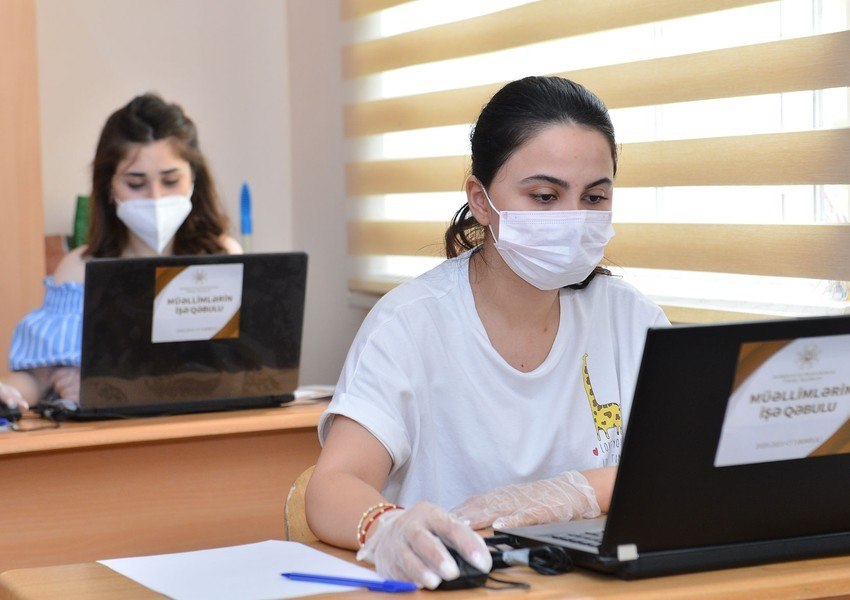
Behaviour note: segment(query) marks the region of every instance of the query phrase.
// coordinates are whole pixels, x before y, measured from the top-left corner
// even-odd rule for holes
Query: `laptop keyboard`
[[[580,544],[590,546],[599,546],[602,541],[604,529],[599,529],[595,530],[590,530],[582,532],[557,535],[552,535],[553,538],[577,544]]]

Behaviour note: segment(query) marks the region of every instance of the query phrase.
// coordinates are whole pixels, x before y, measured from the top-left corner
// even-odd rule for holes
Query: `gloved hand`
[[[11,385],[0,382],[0,402],[5,403],[8,407],[13,408],[17,407],[24,411],[30,407],[17,388]]]
[[[357,560],[370,562],[375,565],[378,574],[383,578],[412,581],[420,586],[432,589],[436,588],[442,580],[451,580],[459,577],[459,569],[445,548],[443,541],[455,549],[472,565],[484,572],[491,572],[492,558],[482,538],[443,509],[433,504],[420,502],[408,509],[387,511],[372,524],[369,538],[357,554]]]
[[[468,522],[471,528],[479,529],[491,526],[499,528],[516,527],[583,518],[593,518],[601,514],[595,492],[583,475],[576,471],[568,471],[556,477],[527,483],[507,485],[470,498],[451,510],[452,514],[462,521]]]

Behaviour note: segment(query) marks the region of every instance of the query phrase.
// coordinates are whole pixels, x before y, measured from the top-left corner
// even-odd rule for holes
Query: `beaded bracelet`
[[[403,507],[390,503],[382,502],[369,507],[362,515],[358,523],[356,534],[359,547],[361,548],[365,545],[366,535],[369,528],[378,518],[386,512],[397,509],[403,509]]]

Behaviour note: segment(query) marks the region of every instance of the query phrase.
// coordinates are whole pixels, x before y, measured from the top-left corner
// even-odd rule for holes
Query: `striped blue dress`
[[[53,366],[79,366],[81,357],[82,334],[83,295],[84,287],[82,283],[68,282],[56,285],[51,276],[44,279],[45,294],[42,306],[26,315],[17,326],[13,335],[10,353],[10,369],[14,371]]]

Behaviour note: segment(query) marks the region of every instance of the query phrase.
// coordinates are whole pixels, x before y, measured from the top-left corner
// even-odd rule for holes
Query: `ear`
[[[468,204],[472,214],[479,224],[485,227],[489,225],[498,223],[498,218],[493,218],[494,214],[485,194],[483,184],[474,176],[469,176],[466,181],[465,186]]]

